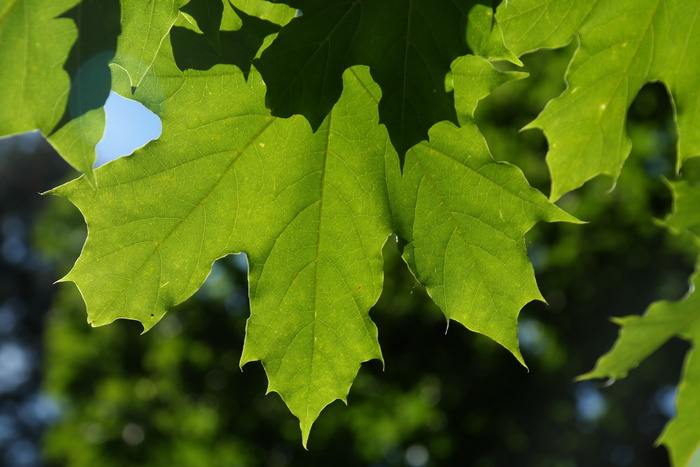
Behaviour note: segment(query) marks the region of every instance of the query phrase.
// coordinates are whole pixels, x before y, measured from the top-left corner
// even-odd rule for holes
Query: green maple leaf
[[[279,36],[262,54],[256,65],[268,86],[266,101],[274,114],[285,117],[297,114],[305,115],[314,129],[318,127],[339,97],[342,89],[341,74],[348,67],[359,64],[368,65],[373,78],[382,90],[382,98],[379,104],[380,122],[386,125],[393,144],[402,159],[409,148],[427,137],[428,129],[437,122],[445,120],[457,123],[452,94],[445,89],[445,77],[453,60],[471,51],[495,58],[502,58],[517,62],[517,58],[503,46],[502,33],[494,22],[492,9],[474,1],[422,0],[407,2],[403,0],[376,1],[354,0],[299,0],[284,2],[303,11],[302,16],[293,20],[281,30]]]
[[[375,327],[368,312],[380,295],[383,277],[381,250],[392,229],[401,237],[407,262],[449,317],[502,343],[521,360],[516,335],[518,311],[529,300],[540,299],[522,236],[538,220],[572,220],[529,185],[516,167],[494,162],[471,119],[477,102],[499,84],[523,75],[499,73],[484,59],[470,56],[454,62],[450,76],[463,128],[442,122],[430,130],[431,139],[409,151],[404,175],[386,129],[378,123],[381,92],[365,67],[354,67],[343,73],[343,94],[314,133],[304,117],[274,118],[264,104],[266,88],[257,72],[219,64],[207,70],[180,70],[166,39],[133,96],[161,115],[163,136],[127,157],[96,170],[97,187],[82,178],[54,190],[67,197],[82,211],[90,230],[86,244],[73,270],[63,280],[76,282],[87,304],[89,322],[99,326],[121,318],[139,320],[147,331],[172,307],[192,295],[204,281],[215,259],[242,251],[248,253],[251,309],[241,363],[261,360],[269,379],[269,391],[277,391],[300,421],[304,443],[319,412],[334,399],[345,400],[361,362],[381,356]],[[131,79],[115,67],[114,87],[130,91]]]
[[[543,300],[537,288],[522,236],[538,221],[576,221],[548,201],[542,193],[530,187],[519,169],[507,163],[494,163],[483,139],[474,124],[465,124],[460,129],[448,123],[439,123],[430,130],[430,142],[422,142],[408,152],[401,185],[395,188],[393,209],[397,233],[406,241],[403,256],[414,274],[448,318],[458,321],[471,330],[487,335],[508,349],[524,364],[519,351],[517,335],[517,317],[522,306],[533,300]]]
[[[251,314],[242,362],[262,359],[270,380],[270,390],[279,392],[301,421],[305,441],[311,424],[323,407],[336,398],[345,398],[361,361],[382,357],[368,312],[380,294],[382,279],[381,249],[390,231],[384,172],[385,135],[377,137],[376,107],[371,99],[352,96],[365,90],[349,86],[346,105],[342,99],[320,130],[312,134],[304,118],[281,119],[270,116],[264,105],[264,87],[256,75],[246,83],[240,69],[219,65],[206,72],[178,72],[164,43],[165,58],[154,62],[153,78],[146,78],[136,94],[154,92],[166,97],[159,109],[163,123],[163,136],[129,158],[118,160],[97,171],[100,183],[95,190],[82,179],[55,190],[71,199],[83,212],[90,230],[84,251],[66,280],[76,281],[88,305],[89,321],[96,326],[121,318],[139,319],[147,330],[172,306],[185,300],[202,284],[215,260],[231,252],[246,251],[250,265]],[[232,92],[237,98],[222,107],[221,96]]]
[[[597,175],[604,174],[617,178],[632,145],[625,133],[625,118],[627,110],[641,87],[647,82],[662,81],[668,86],[675,106],[679,132],[678,168],[686,159],[700,154],[700,105],[692,78],[700,73],[700,49],[689,45],[700,43],[700,3],[675,0],[627,0],[619,2],[580,2],[592,7],[579,29],[580,44],[567,73],[568,88],[561,96],[549,102],[545,109],[527,128],[542,128],[551,144],[547,159],[552,175],[552,199],[557,199],[566,192],[576,188]],[[503,28],[508,38],[525,49],[537,46],[536,42],[517,43],[518,33],[524,33],[525,24],[507,24]],[[505,13],[520,10],[522,6],[540,5],[541,12],[548,13],[544,1],[514,0],[499,18],[515,22]],[[585,14],[585,6],[576,6],[567,31]],[[564,41],[566,34],[552,42],[556,46]]]
[[[462,124],[473,123],[475,110],[479,101],[489,95],[493,89],[509,81],[526,78],[528,73],[516,72],[500,72],[488,60],[472,55],[468,55],[457,59],[452,63],[451,70],[447,80],[448,88],[454,91],[455,105],[459,123]]]
[[[700,360],[697,353],[697,347],[700,342],[700,274],[697,269],[691,280],[689,293],[684,299],[675,302],[661,301],[652,304],[643,316],[631,316],[614,320],[621,328],[619,337],[611,350],[600,358],[592,371],[583,375],[578,379],[604,378],[620,379],[624,377],[647,357],[674,336],[689,340],[693,345],[687,355],[682,375],[676,404],[677,414],[666,426],[658,441],[669,449],[674,466],[696,465],[700,458],[700,426],[697,422],[697,415],[700,411]],[[675,233],[687,232],[694,236],[695,240],[700,247],[700,214],[697,202],[700,197],[700,186],[691,187],[685,182],[669,183],[674,195],[674,212],[664,222]]]
[[[679,182],[668,182],[673,194],[674,204],[673,212],[668,218],[664,220],[664,224],[675,233],[688,232],[698,239],[700,239],[700,213],[698,213],[698,206],[700,206],[700,187],[691,185],[684,180]]]

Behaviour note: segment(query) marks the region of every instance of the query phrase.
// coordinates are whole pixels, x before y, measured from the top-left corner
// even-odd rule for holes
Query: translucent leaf
[[[489,6],[485,5],[475,4],[468,10],[466,31],[467,33],[467,43],[474,54],[478,56],[495,60],[506,60],[519,65],[523,65],[517,57],[504,43],[504,39],[500,24],[495,22],[493,9]]]
[[[700,284],[700,274],[696,273],[692,279],[691,292],[684,300],[676,302],[661,301],[652,304],[643,316],[633,316],[614,320],[622,327],[618,339],[612,349],[598,360],[595,368],[578,379],[605,378],[624,378],[630,370],[636,367],[648,356],[672,337],[678,336],[691,340],[696,347],[700,341],[700,293],[696,292]],[[688,466],[693,455],[700,447],[700,426],[697,422],[697,415],[700,411],[700,370],[695,349],[691,349],[688,353],[680,383],[677,404],[677,416],[670,421],[658,441],[668,446],[674,466]]]
[[[3,85],[0,89],[0,105],[3,110],[3,117],[0,121],[0,136],[10,135],[39,128],[45,134],[49,134],[60,119],[66,104],[70,78],[62,67],[78,34],[74,22],[59,16],[76,4],[78,0],[13,0],[0,3],[0,81]]]
[[[70,120],[60,129],[49,137],[49,141],[56,150],[61,154],[77,169],[86,173],[93,184],[92,167],[96,159],[95,147],[103,136],[105,128],[105,110],[101,107],[89,111]]]
[[[26,2],[9,2],[0,32],[0,77],[6,85],[4,93],[0,92],[0,103],[9,112],[0,124],[0,135],[39,128],[69,164],[86,175],[94,183],[92,168],[95,158],[95,146],[102,136],[104,129],[104,113],[102,109],[110,90],[109,60],[113,57],[119,28],[119,2],[115,0],[85,0],[79,3],[71,2],[42,2],[34,0]]]
[[[247,14],[258,18],[281,26],[285,25],[297,15],[297,10],[286,5],[272,3],[268,1],[258,0],[231,0],[229,4],[243,11]],[[230,0],[222,0],[225,2]]]
[[[460,124],[473,121],[475,111],[479,101],[490,94],[495,88],[511,80],[522,79],[529,76],[525,73],[517,72],[502,72],[497,70],[487,59],[470,55],[456,59],[451,66],[452,71],[448,78],[448,87],[454,90],[455,106]]]
[[[97,171],[100,184],[95,190],[81,179],[55,190],[68,197],[83,211],[90,233],[81,257],[65,280],[76,281],[88,305],[88,318],[93,325],[105,324],[119,318],[139,319],[148,330],[172,306],[183,301],[201,286],[215,259],[233,252],[246,251],[250,265],[251,316],[242,362],[262,359],[270,380],[270,390],[279,392],[301,422],[305,440],[319,410],[336,398],[344,399],[362,360],[381,358],[374,326],[367,313],[379,296],[382,283],[381,249],[390,231],[384,176],[386,136],[376,122],[376,103],[349,77],[347,95],[314,135],[302,117],[284,120],[271,117],[263,104],[264,88],[256,75],[247,84],[238,68],[217,66],[208,72],[179,72],[171,60],[161,59],[154,71],[160,78],[146,78],[139,92],[165,96],[161,108],[163,136],[127,158],[116,161]],[[238,97],[222,107],[220,96],[230,92]]]
[[[700,155],[700,101],[696,84],[700,71],[700,39],[700,3],[678,0],[668,0],[659,5],[657,40],[655,44],[655,57],[650,74],[650,80],[660,80],[666,84],[674,101],[674,107],[678,128],[678,146],[677,171],[687,159]]]
[[[683,300],[675,302],[661,301],[653,303],[643,316],[630,316],[613,320],[621,326],[620,335],[612,350],[601,357],[592,371],[581,376],[580,379],[600,378],[605,377],[616,379],[625,377],[630,370],[637,367],[644,359],[656,350],[673,336],[679,335],[700,319],[700,294],[692,293]],[[697,288],[700,283],[700,275],[696,273],[692,281],[692,288]]]
[[[664,80],[672,92],[679,128],[679,163],[700,153],[700,125],[697,94],[690,77],[700,73],[700,48],[688,46],[700,40],[700,3],[675,0],[628,0],[619,2],[596,2],[579,31],[580,47],[574,57],[567,73],[568,88],[561,96],[549,102],[545,109],[527,128],[542,128],[551,144],[547,160],[552,176],[552,199],[557,199],[566,192],[576,188],[599,174],[607,174],[616,179],[630,151],[631,143],[625,132],[626,111],[645,82]]]
[[[179,13],[178,9],[184,1],[180,0],[160,0],[156,1],[122,0],[121,5],[121,23],[122,33],[119,37],[116,55],[112,63],[125,71],[129,78],[130,86],[134,88],[139,86],[144,78],[151,68],[162,43],[166,38],[177,18]]]
[[[313,137],[306,136],[304,147],[298,142],[285,151],[284,157],[307,168],[294,184],[284,183],[283,173],[291,171],[287,164],[279,164],[278,149],[272,149],[270,165],[277,166],[278,179],[273,179],[279,193],[287,191],[301,202],[301,207],[265,249],[264,260],[252,265],[250,276],[250,296],[252,306],[241,363],[262,359],[269,379],[269,390],[279,392],[292,411],[300,419],[305,445],[312,423],[326,404],[335,399],[345,399],[362,361],[381,357],[376,328],[369,318],[369,309],[379,297],[383,281],[381,250],[390,230],[384,166],[386,154],[386,134],[377,124],[376,105],[355,73],[369,77],[366,70],[351,71],[344,78],[345,89],[342,97]],[[265,173],[276,173],[265,166]],[[256,257],[254,249],[249,255]]]
[[[678,396],[676,406],[677,415],[668,423],[657,442],[663,444],[669,449],[672,462],[674,466],[682,466],[695,467],[700,465],[700,427],[697,416],[700,411],[700,360],[698,356],[697,347],[700,342],[700,332],[695,332],[694,346],[687,354],[681,377],[681,382],[678,389]]]
[[[320,410],[335,399],[344,400],[362,361],[381,357],[376,330],[368,311],[380,295],[383,278],[381,250],[392,229],[408,241],[403,256],[448,316],[499,341],[519,357],[515,328],[518,311],[526,301],[540,298],[521,236],[538,220],[573,220],[532,189],[514,166],[495,163],[472,122],[460,129],[444,122],[431,129],[431,140],[410,151],[404,176],[384,126],[378,125],[381,93],[365,67],[353,67],[344,74],[341,98],[314,133],[304,117],[275,118],[264,105],[265,86],[253,68],[249,74],[232,65],[215,65],[207,70],[179,70],[168,41],[163,41],[156,59],[133,96],[160,115],[164,129],[160,139],[95,171],[99,184],[94,188],[83,178],[57,188],[54,192],[68,197],[82,212],[90,229],[85,247],[73,270],[63,279],[76,282],[87,304],[89,322],[98,326],[121,318],[136,319],[149,330],[170,308],[191,296],[204,281],[215,259],[243,251],[248,256],[251,311],[241,363],[261,359],[269,377],[269,390],[278,392],[300,421],[304,443]],[[481,59],[454,64],[453,85],[467,117],[478,100],[500,83],[521,75],[499,73]],[[115,73],[116,87],[129,80],[123,74]]]
[[[392,189],[392,207],[395,217],[395,230],[406,241],[403,256],[414,274],[448,318],[460,322],[469,329],[488,336],[509,350],[524,364],[519,350],[517,336],[517,317],[522,306],[533,300],[543,300],[536,284],[523,239],[524,234],[538,221],[577,221],[548,202],[542,193],[530,187],[521,171],[512,165],[493,161],[486,145],[474,124],[466,124],[460,129],[448,123],[440,123],[431,129],[429,142],[421,143],[408,152],[402,179]]]
[[[576,33],[579,27],[596,3],[596,1],[564,0],[511,0],[507,2],[501,2],[497,10],[496,17],[498,23],[502,29],[506,46],[517,56],[543,48],[558,48],[567,45]]]

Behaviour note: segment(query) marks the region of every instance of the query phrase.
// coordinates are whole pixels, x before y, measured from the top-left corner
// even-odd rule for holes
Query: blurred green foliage
[[[528,234],[528,247],[546,303],[531,303],[521,312],[521,344],[530,372],[525,371],[504,349],[454,323],[447,327],[443,317],[403,265],[392,238],[385,248],[385,291],[371,314],[378,326],[386,367],[375,361],[364,365],[351,391],[348,408],[336,401],[324,412],[312,430],[308,452],[301,448],[298,424],[277,395],[264,395],[267,380],[259,364],[238,368],[247,311],[245,261],[233,255],[217,262],[202,291],[167,315],[151,332],[141,336],[138,323],[122,321],[95,330],[86,324],[84,307],[73,285],[61,285],[47,324],[45,388],[60,402],[64,415],[44,439],[47,465],[76,466],[271,466],[306,465],[441,466],[445,465],[561,467],[576,466],[667,466],[664,449],[652,446],[667,418],[685,347],[679,341],[666,346],[626,379],[608,387],[588,382],[574,383],[574,377],[591,369],[597,357],[610,347],[618,330],[607,318],[640,313],[654,300],[680,298],[685,292],[695,253],[687,240],[673,236],[653,222],[670,210],[670,195],[662,177],[673,178],[675,139],[670,105],[663,86],[645,86],[629,113],[628,131],[634,143],[633,153],[613,192],[610,179],[596,179],[560,200],[559,205],[589,224],[541,224]],[[522,58],[531,78],[507,83],[481,103],[476,117],[496,159],[510,161],[520,166],[532,185],[547,193],[549,182],[545,163],[546,141],[539,131],[518,132],[565,86],[561,79],[573,47],[558,51],[542,51]],[[36,230],[36,243],[63,274],[76,256],[85,234],[78,214],[66,200],[56,198]]]

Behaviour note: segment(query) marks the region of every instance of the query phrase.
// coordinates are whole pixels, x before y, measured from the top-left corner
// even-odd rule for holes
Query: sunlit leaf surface
[[[644,83],[661,80],[668,86],[675,104],[679,133],[678,165],[688,158],[700,155],[700,100],[690,77],[700,74],[700,48],[689,45],[700,43],[700,3],[675,0],[630,1],[620,2],[596,2],[578,31],[581,45],[567,71],[568,88],[561,96],[549,102],[545,109],[527,128],[543,128],[551,147],[547,159],[552,176],[552,199],[556,200],[565,193],[576,188],[597,175],[606,174],[617,179],[631,148],[631,143],[625,132],[626,112]],[[513,1],[513,8],[521,3]]]

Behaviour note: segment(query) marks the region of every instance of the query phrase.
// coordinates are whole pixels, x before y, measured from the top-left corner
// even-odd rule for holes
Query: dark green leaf
[[[268,87],[266,102],[274,114],[285,117],[295,114],[304,114],[314,129],[318,127],[339,97],[342,89],[341,74],[348,67],[358,64],[368,65],[373,78],[382,89],[382,99],[379,104],[380,122],[387,126],[393,144],[401,158],[410,147],[427,137],[427,130],[438,121],[446,120],[457,123],[453,97],[445,88],[445,77],[454,59],[469,52],[467,45],[465,27],[471,2],[455,2],[451,0],[389,0],[380,2],[363,0],[302,0],[288,4],[301,9],[303,15],[288,24],[256,63]]]

